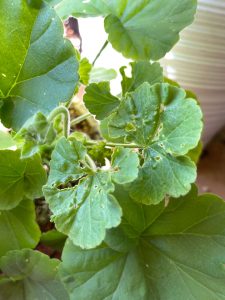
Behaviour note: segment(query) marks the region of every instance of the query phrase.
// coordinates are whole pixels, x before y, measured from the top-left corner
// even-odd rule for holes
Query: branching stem
[[[48,118],[48,121],[51,122],[59,115],[63,115],[63,119],[64,127],[63,129],[64,135],[66,138],[69,136],[70,132],[70,116],[69,112],[67,108],[63,106],[61,106],[56,108],[51,112],[51,113]]]
[[[104,142],[106,146],[111,147],[117,147],[132,148],[143,148],[143,147],[136,144],[130,144],[116,143],[106,142],[103,140],[104,141],[100,141],[100,142]],[[97,145],[99,144],[99,141],[86,141],[86,143],[85,141],[86,145]]]
[[[86,154],[85,158],[88,164],[91,169],[92,170],[94,171],[92,172],[96,172],[97,170],[96,166],[94,162],[91,157],[87,154]]]

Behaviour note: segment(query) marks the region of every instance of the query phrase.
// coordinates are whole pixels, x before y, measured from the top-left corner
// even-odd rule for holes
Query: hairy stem
[[[69,136],[70,132],[70,116],[69,112],[67,108],[63,106],[62,106],[55,108],[51,113],[48,118],[49,123],[50,122],[54,120],[58,115],[63,115],[63,122],[64,126],[63,128],[64,136],[67,138]]]
[[[136,144],[131,144],[115,143],[107,142],[103,140],[104,141],[100,141],[100,142],[104,142],[106,146],[111,147],[117,147],[132,148],[143,148],[143,147]],[[97,141],[86,141],[85,144],[88,145],[96,145],[100,143]]]
[[[87,113],[85,114],[80,116],[72,120],[70,124],[71,126],[74,125],[78,124],[84,120],[92,116],[91,113]]]
[[[109,43],[107,39],[104,44],[98,53],[94,60],[92,64],[94,66],[95,63],[100,56],[101,54],[108,44]]]

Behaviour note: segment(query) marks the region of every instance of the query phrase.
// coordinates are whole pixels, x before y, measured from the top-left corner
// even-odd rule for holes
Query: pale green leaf
[[[53,185],[51,184],[57,185],[61,183],[66,183],[72,180],[76,180],[80,178],[84,175],[85,170],[82,162],[85,160],[86,150],[82,143],[73,139],[69,142],[66,138],[62,137],[57,143],[55,148],[52,154],[52,158],[50,164],[50,173],[48,179],[48,185]]]
[[[223,200],[213,195],[203,195],[198,197],[194,188],[187,196],[179,199],[171,199],[167,207],[162,203],[156,206],[147,206],[133,203],[126,192],[121,190],[117,191],[116,196],[124,210],[123,221],[119,229],[125,237],[121,242],[125,244],[119,251],[118,242],[119,234],[114,234],[118,229],[109,230],[106,242],[96,249],[90,250],[83,250],[73,245],[69,240],[64,249],[62,258],[63,262],[60,273],[71,299],[95,299],[102,300],[106,299],[159,300],[178,300],[182,299],[193,300],[220,300],[225,299],[225,272],[224,268],[225,254],[225,205]]]
[[[184,156],[174,156],[167,152],[163,149],[156,145],[154,145],[145,151],[145,160],[143,165],[140,169],[138,177],[128,188],[131,196],[134,200],[140,202],[144,204],[156,204],[161,201],[167,195],[177,197],[184,195],[189,191],[193,182],[195,182],[197,174],[196,173],[196,166],[188,157]]]
[[[58,269],[60,261],[55,259],[51,259],[46,255],[39,252],[27,249],[19,250],[21,251],[16,250],[8,252],[6,256],[2,257],[0,261],[0,267],[4,275],[0,278],[0,299],[15,300],[29,300],[33,299],[54,300],[68,300],[69,298],[65,289],[58,277]]]
[[[13,139],[9,133],[8,132],[0,131],[0,150],[9,148],[16,145],[16,144],[13,140]]]
[[[29,119],[27,121],[14,137],[14,138],[17,142],[21,144],[21,157],[25,158],[33,155],[36,153],[41,151],[42,147],[43,146],[48,145],[50,146],[55,139],[56,137],[56,131],[53,127],[53,124],[50,122],[48,120],[41,112],[39,112]]]
[[[116,78],[117,76],[117,72],[113,69],[109,69],[93,67],[90,73],[90,83],[96,83],[104,81],[110,81]]]
[[[26,199],[26,200],[21,201],[19,205],[11,210],[6,210],[0,211],[0,256],[5,255],[7,251],[20,249],[25,248],[34,248],[39,241],[41,233],[37,224],[35,220],[36,219],[34,203],[30,200]]]
[[[138,174],[139,159],[137,154],[133,150],[120,147],[116,148],[115,149],[112,156],[112,167],[114,171],[112,174],[112,177],[113,181],[119,184],[125,184],[131,182],[137,178]]]
[[[1,62],[0,69],[0,89],[2,92],[3,105],[0,111],[2,122],[8,127],[12,127],[17,130],[23,125],[29,117],[39,111],[45,114],[50,113],[59,103],[68,101],[72,96],[78,81],[78,64],[72,44],[67,40],[63,39],[63,26],[61,21],[52,8],[40,1],[13,0],[9,2],[8,0],[3,0],[0,4],[0,24],[1,28],[0,51]]]
[[[19,150],[15,151],[7,150],[1,150],[0,153],[0,210],[6,210],[11,209],[18,205],[25,197],[32,199],[37,198],[42,196],[42,187],[46,182],[46,173],[42,165],[40,157],[37,155],[27,159],[21,159]]]
[[[106,229],[118,226],[121,218],[121,210],[116,199],[111,194],[114,190],[114,186],[111,182],[110,174],[105,172],[99,172],[81,180],[78,185],[73,188],[58,190],[57,188],[53,188],[46,186],[43,189],[46,199],[53,214],[52,219],[55,223],[56,229],[68,235],[74,244],[78,245],[83,248],[91,248],[95,247],[101,243],[105,236]]]
[[[128,92],[134,91],[135,89],[139,87],[142,83],[147,82],[151,85],[158,83],[163,82],[163,70],[159,63],[155,63],[151,64],[150,62],[144,62],[140,61],[142,62],[134,62],[130,63],[130,65],[132,69],[132,77],[127,77],[125,72],[126,68],[127,67],[124,67],[120,68],[120,72],[122,76],[122,83],[121,81],[123,95],[125,95],[127,91]]]
[[[88,60],[87,58],[84,58],[80,60],[79,65],[79,70],[80,82],[85,85],[87,85],[89,82],[91,74],[92,66]]]
[[[111,114],[114,109],[117,108],[120,103],[119,99],[111,94],[110,91],[110,87],[109,82],[101,82],[99,83],[93,83],[88,86],[85,91],[84,100],[85,105],[92,114],[96,115],[96,118],[100,120],[104,119],[106,117]]]

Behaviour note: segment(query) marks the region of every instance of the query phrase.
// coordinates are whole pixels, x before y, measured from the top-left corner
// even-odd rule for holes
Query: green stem
[[[72,126],[78,124],[84,120],[92,116],[91,113],[87,113],[85,114],[80,116],[72,120],[70,124]]]
[[[94,66],[95,63],[100,56],[101,54],[108,44],[109,43],[107,39],[104,44],[98,53],[94,60],[92,64]]]
[[[86,154],[85,158],[89,166],[93,172],[96,172],[97,170],[96,166],[94,162],[91,157],[87,154]]]
[[[70,132],[70,116],[69,112],[67,108],[63,106],[61,106],[56,108],[51,112],[51,113],[48,118],[48,121],[51,122],[59,115],[63,115],[63,119],[64,127],[63,129],[64,135],[66,138],[69,136]]]
[[[129,144],[119,143],[115,143],[107,142],[103,140],[104,141],[100,141],[103,142],[104,142],[106,146],[111,147],[117,147],[132,148],[143,148],[143,147],[136,144]],[[100,142],[93,141],[86,141],[85,144],[88,145],[98,145],[99,143]]]

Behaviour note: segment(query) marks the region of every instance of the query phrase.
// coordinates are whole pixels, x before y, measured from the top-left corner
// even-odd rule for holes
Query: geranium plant
[[[44,1],[38,0],[0,0],[1,37],[0,42],[0,118],[5,127],[10,128],[8,133],[0,132],[0,299],[38,299],[82,300],[91,299],[136,300],[225,299],[225,204],[222,199],[210,194],[199,195],[194,183],[196,179],[196,162],[203,124],[201,109],[194,95],[163,76],[163,71],[158,62],[173,46],[179,39],[179,32],[193,21],[197,4],[195,0],[114,0],[110,1],[96,0],[85,1],[79,0]],[[113,95],[110,90],[109,73],[101,74],[102,81],[90,74],[92,66],[86,58],[82,59],[69,41],[63,38],[63,20],[71,15],[78,17],[89,17],[102,16],[108,38],[96,58],[97,59],[109,42],[113,48],[131,60],[131,78],[126,74],[126,67],[121,66],[121,94]],[[81,132],[71,130],[71,126],[93,116],[99,121],[100,139],[93,139]],[[86,84],[84,102],[89,112],[71,120],[70,108],[72,98],[78,91],[80,84]],[[50,216],[52,227],[43,230],[41,220],[48,221]],[[36,213],[41,202],[41,217]]]

